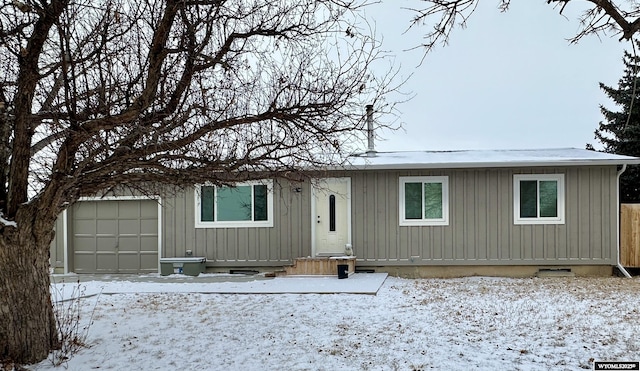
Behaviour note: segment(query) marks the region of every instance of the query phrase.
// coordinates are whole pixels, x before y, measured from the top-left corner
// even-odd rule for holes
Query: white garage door
[[[71,233],[72,237],[73,261],[73,270],[77,273],[149,273],[158,271],[158,203],[154,200],[101,200],[99,201],[82,201],[75,204],[72,209]]]

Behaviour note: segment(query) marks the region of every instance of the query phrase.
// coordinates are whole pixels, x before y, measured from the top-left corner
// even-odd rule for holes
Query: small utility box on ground
[[[206,268],[206,257],[185,257],[183,258],[161,258],[160,261],[161,275],[164,276],[172,274],[181,274],[193,276],[197,276],[201,273],[204,273]]]

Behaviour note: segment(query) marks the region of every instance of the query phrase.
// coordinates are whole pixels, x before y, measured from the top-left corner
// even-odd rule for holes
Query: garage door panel
[[[95,235],[97,231],[96,229],[96,225],[95,220],[75,220],[73,224],[73,230],[74,230],[76,234],[83,235]]]
[[[146,201],[140,204],[140,218],[145,220],[149,219],[156,220],[157,222],[158,208],[158,203],[155,201]]]
[[[117,249],[118,243],[118,239],[114,236],[96,236],[96,251],[99,252],[115,253]]]
[[[76,236],[74,242],[74,249],[76,253],[85,253],[90,252],[91,254],[95,254],[96,248],[96,242],[94,236]]]
[[[157,253],[158,247],[158,243],[157,236],[140,236],[140,251],[153,252]]]
[[[96,202],[79,202],[74,205],[73,210],[73,214],[75,219],[95,219],[96,215]]]
[[[76,252],[74,257],[76,269],[76,273],[86,273],[84,272],[92,273],[96,271],[95,257],[95,253],[88,254],[81,252]]]
[[[157,235],[158,233],[158,221],[156,220],[141,220],[140,223],[140,228],[141,234],[146,235]]]
[[[140,256],[140,267],[141,271],[148,273],[149,272],[157,272],[158,270],[158,260],[157,253],[153,254],[149,254],[141,253]]]
[[[117,273],[117,256],[115,253],[111,254],[98,253],[96,256],[96,271],[103,273]]]
[[[140,268],[140,257],[137,252],[133,253],[125,253],[127,252],[118,254],[118,267],[120,271],[138,271]]]
[[[120,236],[119,241],[119,252],[123,253],[130,252],[134,252],[138,253],[141,248],[140,243],[140,238],[136,235],[132,236]]]
[[[152,200],[109,200],[107,201],[83,201],[76,204],[72,215],[73,225],[74,271],[84,273],[146,273],[158,271],[158,204]]]
[[[118,220],[118,230],[120,235],[135,235],[139,234],[141,229],[140,222],[139,220],[132,220],[129,219],[125,220]]]
[[[96,229],[97,227],[97,234],[105,235],[117,235],[118,233],[118,224],[117,220],[106,220],[98,219]]]
[[[140,201],[133,201],[125,203],[120,203],[118,210],[118,218],[127,218],[136,217],[137,220],[140,215]]]
[[[96,201],[96,214],[98,218],[115,219],[118,217],[118,208],[120,201]]]

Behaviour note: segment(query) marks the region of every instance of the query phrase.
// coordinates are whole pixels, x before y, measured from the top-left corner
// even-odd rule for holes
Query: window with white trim
[[[196,201],[196,228],[225,228],[248,227],[273,227],[273,181],[255,181],[239,183],[233,186],[200,185],[196,187],[195,197]]]
[[[449,225],[448,176],[413,176],[411,177],[400,177],[399,182],[399,224],[402,226],[428,226]]]
[[[565,220],[565,197],[564,174],[521,174],[519,175],[514,175],[514,224],[564,224]]]

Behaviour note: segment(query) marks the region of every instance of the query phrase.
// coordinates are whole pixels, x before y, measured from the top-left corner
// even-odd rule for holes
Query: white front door
[[[313,184],[313,190],[312,221],[314,225],[312,229],[314,235],[312,251],[315,256],[329,256],[344,255],[345,251],[345,245],[351,243],[351,185],[350,178],[326,178],[324,179],[317,179]]]

